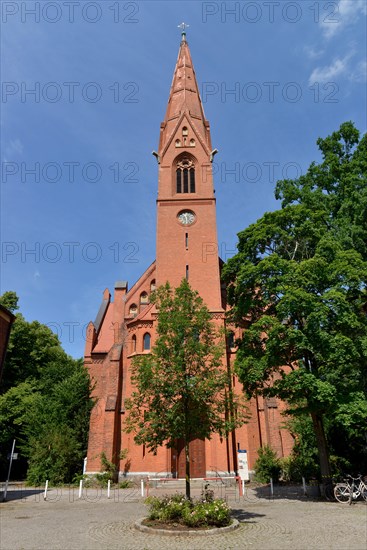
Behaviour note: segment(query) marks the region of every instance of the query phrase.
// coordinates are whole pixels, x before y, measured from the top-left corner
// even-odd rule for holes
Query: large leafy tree
[[[278,181],[275,197],[282,200],[282,209],[266,214],[255,223],[239,234],[238,254],[226,264],[224,275],[228,285],[233,318],[245,328],[237,356],[237,369],[248,395],[260,394],[277,396],[288,403],[288,413],[311,416],[318,448],[321,473],[327,482],[331,475],[324,420],[359,436],[362,443],[366,434],[367,404],[366,400],[367,378],[367,292],[367,135],[360,139],[358,130],[348,121],[330,136],[317,142],[322,155],[322,163],[312,163],[306,173],[297,179]]]
[[[145,444],[151,452],[156,452],[158,447],[164,445],[174,447],[179,438],[184,442],[186,465],[186,496],[190,499],[190,442],[198,438],[210,438],[212,433],[218,433],[225,437],[236,426],[244,421],[243,407],[235,418],[234,409],[237,399],[231,390],[231,373],[223,366],[224,348],[223,335],[219,335],[211,321],[211,314],[196,291],[192,290],[187,281],[183,280],[180,286],[174,290],[167,284],[157,289],[151,298],[158,311],[157,338],[151,353],[135,357],[132,367],[132,382],[135,389],[126,404],[128,412],[126,430],[135,434],[134,438],[137,444]]]
[[[92,402],[90,398],[90,381],[82,359],[76,360],[67,357],[62,360],[56,361],[47,365],[47,370],[40,379],[32,404],[28,412],[23,432],[25,437],[23,448],[29,458],[29,464],[27,476],[28,482],[36,484],[48,479],[54,483],[63,483],[72,481],[74,475],[82,471],[83,458],[85,457],[89,427],[89,419]]]
[[[0,304],[4,307],[11,311],[13,313],[17,310],[19,309],[18,302],[18,298],[15,292],[13,291],[5,291],[4,294],[0,296]]]
[[[54,483],[71,481],[76,471],[81,470],[82,462],[86,450],[90,410],[92,406],[90,380],[81,360],[75,360],[64,352],[56,335],[46,326],[36,321],[28,322],[18,312],[11,331],[0,391],[0,468],[5,474],[6,458],[14,438],[17,442],[17,448],[23,458],[20,462],[22,468],[18,468],[17,474],[22,475],[26,469],[29,482],[40,483],[48,479]],[[0,298],[1,304],[15,312],[18,299],[14,292],[5,292]]]

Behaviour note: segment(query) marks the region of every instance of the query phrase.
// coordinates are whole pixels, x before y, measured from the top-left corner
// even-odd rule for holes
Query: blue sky
[[[180,40],[179,22],[188,22],[187,35],[203,100],[205,113],[211,125],[213,146],[219,150],[214,168],[217,203],[218,237],[221,256],[225,259],[234,254],[238,233],[268,210],[278,208],[273,193],[276,180],[302,174],[313,160],[320,161],[315,139],[327,136],[346,120],[353,120],[363,134],[366,130],[366,0],[318,1],[261,1],[251,2],[149,1],[129,2],[109,0],[98,1],[1,2],[2,93],[1,100],[1,233],[2,247],[0,292],[15,290],[20,298],[20,309],[28,321],[36,319],[49,325],[59,336],[66,351],[75,357],[83,356],[85,325],[95,318],[105,288],[112,290],[116,280],[128,280],[130,287],[155,258],[157,166],[151,151],[158,148],[159,128],[164,115]]]

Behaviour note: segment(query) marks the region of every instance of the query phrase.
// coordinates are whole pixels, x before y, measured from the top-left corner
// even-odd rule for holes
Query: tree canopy
[[[322,476],[330,477],[327,442],[324,435],[324,419],[330,428],[342,430],[346,438],[351,437],[360,451],[359,460],[366,460],[364,437],[366,433],[367,405],[366,399],[367,375],[367,134],[360,139],[358,130],[348,121],[329,137],[316,141],[323,157],[320,164],[313,162],[305,174],[294,180],[277,181],[275,196],[282,201],[280,210],[268,213],[239,234],[238,254],[229,261],[224,270],[233,319],[245,329],[239,345],[236,364],[240,378],[248,395],[259,393],[276,396],[288,402],[288,412],[296,415],[311,414],[318,446]]]
[[[82,471],[82,462],[86,451],[90,410],[92,406],[90,381],[81,359],[75,360],[66,354],[62,348],[57,336],[46,326],[37,321],[27,322],[21,314],[17,312],[10,336],[0,393],[0,467],[5,474],[6,466],[6,458],[11,448],[12,440],[16,439],[17,449],[23,459],[14,464],[18,476],[27,473],[28,482],[35,484],[42,483],[48,478],[51,484],[71,481],[75,473]],[[11,309],[10,305],[16,306],[18,299],[14,292],[6,292],[0,299],[0,303]]]
[[[134,439],[137,444],[144,444],[154,453],[159,446],[175,447],[178,438],[185,442],[186,462],[186,496],[190,497],[189,443],[196,439],[210,438],[212,433],[218,433],[225,437],[237,425],[245,421],[241,409],[236,419],[233,413],[236,400],[231,388],[230,372],[222,366],[225,351],[223,337],[218,332],[211,321],[211,314],[196,291],[191,289],[185,278],[179,287],[173,291],[168,283],[156,290],[151,299],[158,311],[157,338],[150,354],[137,355],[132,364],[132,381],[134,390],[126,405],[128,411],[127,431],[135,434]]]
[[[18,298],[15,292],[13,291],[8,291],[1,295],[0,298],[0,304],[4,307],[6,308],[13,313],[18,309],[19,309],[18,302]]]

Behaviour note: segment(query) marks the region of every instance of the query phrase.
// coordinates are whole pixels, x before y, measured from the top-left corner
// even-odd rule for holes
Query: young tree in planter
[[[324,160],[320,164],[312,163],[306,174],[295,180],[278,181],[275,198],[282,199],[282,209],[265,215],[239,235],[238,254],[230,260],[225,268],[224,277],[229,286],[229,300],[233,308],[232,315],[238,323],[247,323],[237,356],[237,366],[240,378],[249,396],[257,392],[278,397],[288,402],[290,413],[311,415],[318,447],[321,473],[326,483],[331,477],[327,442],[324,430],[324,419],[358,433],[364,439],[367,414],[367,315],[367,135],[359,140],[359,131],[348,121],[329,137],[317,140]]]
[[[196,291],[192,290],[184,279],[178,289],[172,290],[169,283],[157,289],[151,299],[158,309],[157,339],[150,354],[136,356],[132,366],[132,382],[135,387],[131,397],[126,404],[128,412],[126,431],[135,433],[134,439],[136,443],[146,445],[150,451],[156,452],[158,447],[164,445],[174,447],[178,438],[184,441],[186,464],[186,497],[190,499],[190,442],[198,438],[209,438],[213,432],[225,437],[236,426],[244,422],[244,407],[240,408],[235,418],[234,408],[238,401],[231,389],[230,373],[223,367],[224,345],[211,320],[210,312]]]

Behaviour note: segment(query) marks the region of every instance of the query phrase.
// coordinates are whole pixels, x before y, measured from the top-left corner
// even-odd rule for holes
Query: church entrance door
[[[206,474],[205,447],[205,440],[201,439],[196,439],[190,443],[190,474],[191,478],[204,478]],[[171,472],[174,477],[185,478],[185,452],[183,440],[178,440],[176,449],[172,449],[171,458]]]

